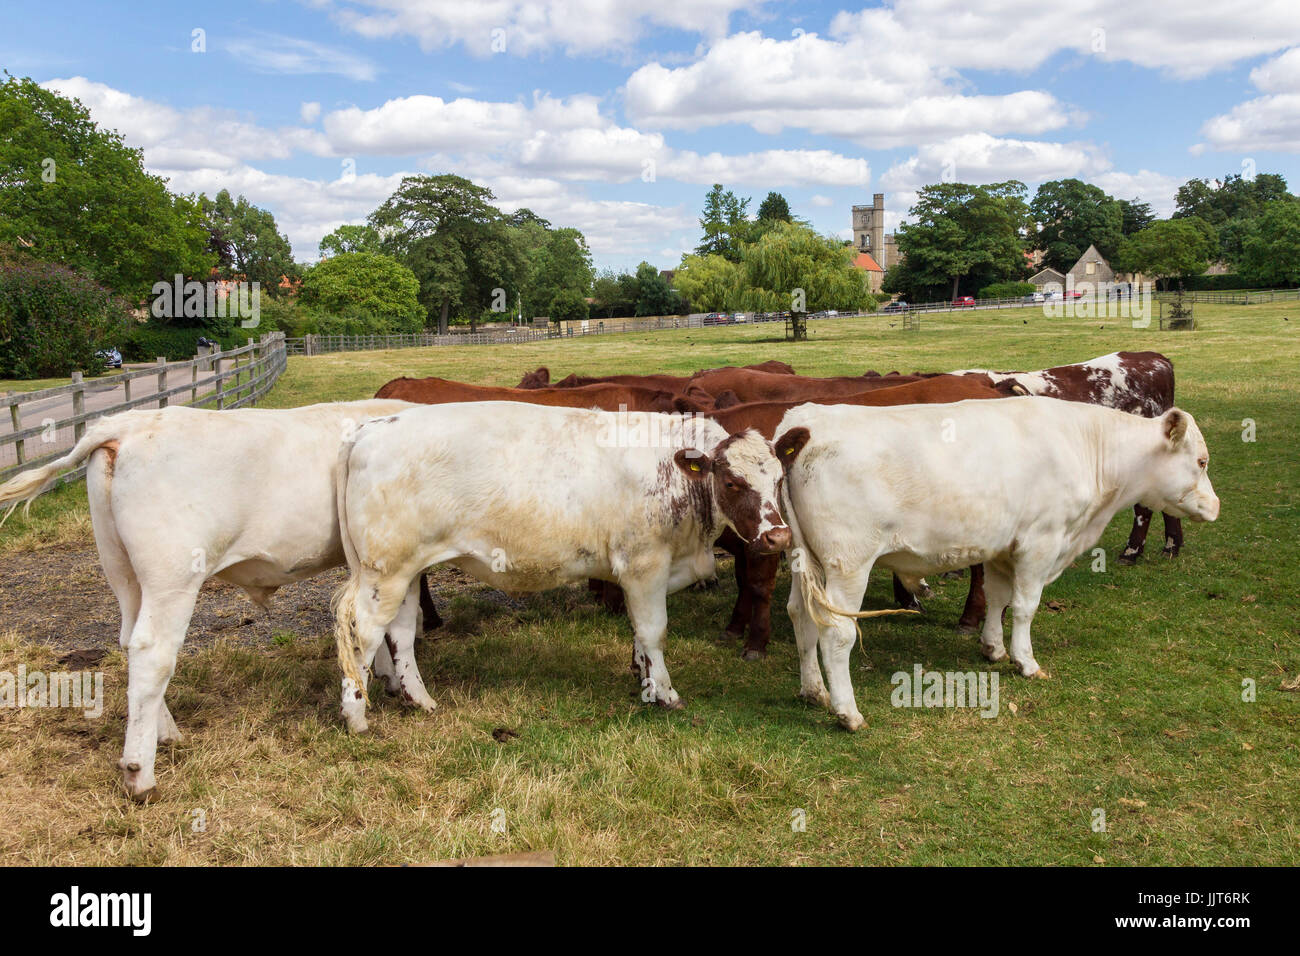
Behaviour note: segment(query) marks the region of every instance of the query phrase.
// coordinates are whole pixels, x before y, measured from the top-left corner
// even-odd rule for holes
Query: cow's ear
[[[1163,430],[1171,448],[1177,448],[1182,442],[1187,432],[1190,420],[1188,414],[1177,408],[1172,408],[1165,415],[1163,421]]]
[[[690,479],[702,479],[711,473],[713,465],[712,459],[706,453],[693,449],[679,449],[674,456],[674,460],[677,465]]]
[[[798,426],[790,429],[777,439],[775,446],[777,457],[783,468],[787,468],[798,456],[810,438],[810,432],[806,427]]]

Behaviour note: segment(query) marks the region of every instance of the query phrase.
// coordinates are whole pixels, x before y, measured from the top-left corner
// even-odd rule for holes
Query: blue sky
[[[1143,0],[1080,0],[1056,13],[1031,0],[899,0],[881,5],[700,0],[535,2],[531,0],[236,0],[220,4],[70,2],[6,6],[0,28],[0,66],[81,98],[98,121],[119,131],[180,192],[229,189],[274,212],[300,259],[314,259],[319,238],[343,222],[359,222],[393,190],[403,173],[456,172],[492,188],[504,210],[526,205],[556,224],[582,228],[599,267],[632,268],[644,258],[666,269],[698,241],[697,214],[710,183],[718,181],[757,202],[774,189],[826,234],[848,235],[850,205],[884,191],[892,225],[904,215],[918,187],[946,176],[970,182],[1083,178],[1122,198],[1140,197],[1168,215],[1179,183],[1234,172],[1278,172],[1300,188],[1300,3],[1263,1],[1238,14],[1221,2],[1148,3]]]

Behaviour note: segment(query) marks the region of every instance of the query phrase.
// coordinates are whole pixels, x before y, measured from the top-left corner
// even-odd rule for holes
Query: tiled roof
[[[863,252],[859,252],[855,257],[853,263],[855,267],[869,271],[880,272],[884,271],[876,261],[869,253]]]

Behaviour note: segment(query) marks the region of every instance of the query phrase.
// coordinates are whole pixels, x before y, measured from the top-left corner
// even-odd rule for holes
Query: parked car
[[[1083,297],[1083,292],[1076,290],[1067,290],[1063,296],[1067,299],[1079,299]]]
[[[706,314],[703,320],[703,325],[726,325],[735,323],[734,317],[725,313],[715,313]]]
[[[1040,292],[1035,292],[1025,296],[1023,299],[1023,304],[1032,304],[1041,303],[1045,301],[1044,293]]]
[[[889,303],[884,306],[881,311],[884,313],[899,313],[907,311],[909,307],[907,302],[902,300],[896,300]]]
[[[115,347],[96,351],[96,356],[104,361],[106,367],[112,369],[122,369],[123,361],[120,351]]]
[[[960,308],[965,307],[975,307],[976,303],[974,296],[961,296],[956,298],[952,302],[952,306]]]

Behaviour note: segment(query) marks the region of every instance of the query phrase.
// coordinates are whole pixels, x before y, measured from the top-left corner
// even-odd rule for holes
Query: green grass
[[[294,632],[288,620],[271,648],[221,645],[183,658],[168,697],[186,741],[159,756],[160,804],[137,809],[120,796],[117,779],[125,706],[123,661],[116,652],[104,662],[110,704],[101,722],[59,712],[0,712],[0,861],[67,863],[393,863],[553,847],[562,863],[819,863],[986,864],[1299,864],[1300,695],[1278,687],[1300,671],[1300,464],[1300,302],[1245,307],[1198,305],[1196,333],[1130,329],[1123,319],[1046,319],[1038,309],[927,317],[916,334],[889,327],[895,316],[813,322],[809,343],[782,343],[780,325],[624,335],[513,346],[411,350],[294,358],[267,405],[366,397],[393,375],[434,375],[506,385],[541,363],[562,374],[682,370],[780,357],[807,374],[972,367],[1039,368],[1123,349],[1157,349],[1175,360],[1179,404],[1196,415],[1211,449],[1211,475],[1224,506],[1217,524],[1187,525],[1185,552],[1174,564],[1151,555],[1134,569],[1112,563],[1132,520],[1118,515],[1101,542],[1112,560],[1100,575],[1083,559],[1048,590],[1035,627],[1035,653],[1054,678],[1028,682],[1000,664],[1001,714],[986,720],[973,710],[891,708],[893,671],[984,669],[975,639],[953,632],[967,581],[939,580],[925,618],[868,621],[852,670],[866,729],[842,733],[822,709],[797,701],[798,675],[781,574],[770,658],[750,665],[717,640],[735,594],[726,565],[717,590],[672,596],[667,663],[689,709],[672,714],[642,706],[628,671],[630,628],[598,610],[580,587],[531,598],[519,612],[467,595],[455,599],[449,636],[420,646],[419,661],[440,711],[426,716],[376,695],[369,736],[348,738],[336,715],[337,674],[329,635]],[[83,492],[75,486],[37,504],[34,530],[17,515],[0,534],[0,551],[88,538]],[[0,670],[46,662],[50,653],[11,636],[0,641]],[[877,574],[866,604],[888,606],[889,579]],[[1107,832],[1092,832],[1093,808],[1106,811]],[[806,811],[807,832],[791,832],[793,810]],[[191,810],[204,809],[208,830],[193,832]],[[1242,702],[1242,680],[1256,681],[1257,701]],[[1242,442],[1243,419],[1255,421],[1257,441]],[[505,834],[492,832],[495,809],[504,810]],[[519,733],[502,744],[491,735],[499,727]]]

